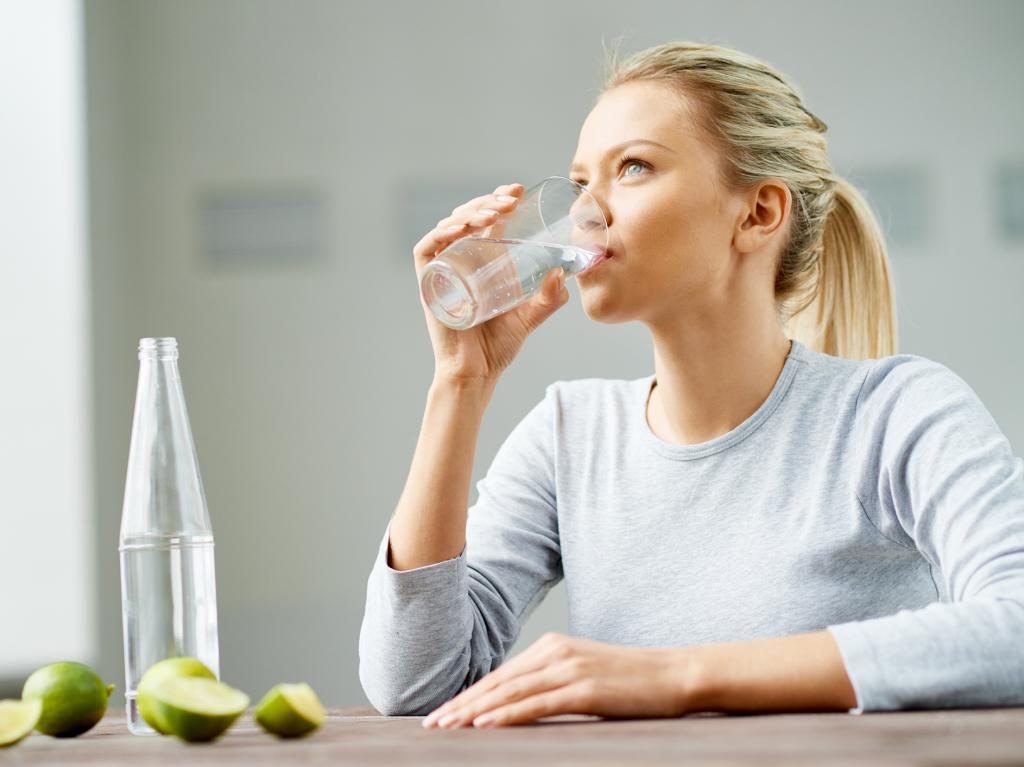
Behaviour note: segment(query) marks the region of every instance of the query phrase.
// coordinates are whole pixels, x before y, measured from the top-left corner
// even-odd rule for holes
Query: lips
[[[595,269],[612,257],[612,253],[604,248],[597,248],[589,251],[595,254],[594,258],[586,268],[578,274],[585,274]]]

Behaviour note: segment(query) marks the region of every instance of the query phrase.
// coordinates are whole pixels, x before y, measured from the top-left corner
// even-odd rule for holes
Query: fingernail
[[[490,209],[482,208],[477,211],[476,216],[486,216],[497,215],[497,211]]]
[[[447,227],[446,226],[446,231],[453,231],[458,230],[464,228],[465,224],[458,224],[456,225],[451,225]]]
[[[510,202],[514,202],[518,199],[516,197],[508,195],[498,195],[496,198],[498,201],[507,203]]]
[[[451,713],[442,717],[438,722],[438,727],[445,728],[454,723],[459,719],[458,714]]]

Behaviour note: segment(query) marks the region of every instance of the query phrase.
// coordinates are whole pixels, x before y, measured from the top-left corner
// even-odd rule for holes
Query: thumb
[[[532,328],[536,327],[549,317],[569,300],[569,292],[565,285],[565,274],[563,268],[556,268],[548,272],[545,276],[540,290],[527,303],[527,318]]]

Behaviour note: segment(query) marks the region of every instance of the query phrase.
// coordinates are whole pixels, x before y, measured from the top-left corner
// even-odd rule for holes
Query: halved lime
[[[219,737],[245,711],[249,703],[249,697],[242,692],[216,680],[197,677],[169,677],[158,681],[150,687],[148,693],[152,698],[158,721],[164,723],[170,732],[187,741],[208,741]]]
[[[307,683],[291,684],[283,683],[275,686],[265,695],[255,710],[255,720],[267,731],[281,737],[296,737],[307,734],[321,725],[324,720],[324,709],[314,690]]]
[[[170,730],[161,718],[149,690],[164,679],[175,677],[194,677],[216,679],[216,675],[204,664],[195,658],[187,657],[166,658],[150,666],[138,684],[136,700],[140,714],[146,723],[161,734],[170,734]]]
[[[26,701],[22,700],[0,700],[0,747],[10,746],[18,742],[32,732],[38,721],[42,711],[42,702],[36,699]]]
[[[66,661],[47,665],[33,672],[26,681],[22,693],[23,700],[39,700],[43,706],[36,730],[55,737],[73,737],[91,729],[103,716],[106,711],[109,697],[115,685],[104,685],[100,677],[89,667],[81,663]]]

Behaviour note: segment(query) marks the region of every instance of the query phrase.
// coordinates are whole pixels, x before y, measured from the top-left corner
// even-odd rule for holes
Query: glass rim
[[[602,229],[604,234],[602,250],[607,250],[610,240],[608,230],[607,218],[602,206],[596,196],[583,185],[566,176],[554,175],[549,175],[524,191],[524,193],[535,190],[540,197],[544,185],[552,181],[565,182],[576,191],[578,197],[586,196],[590,205],[600,214]]]

